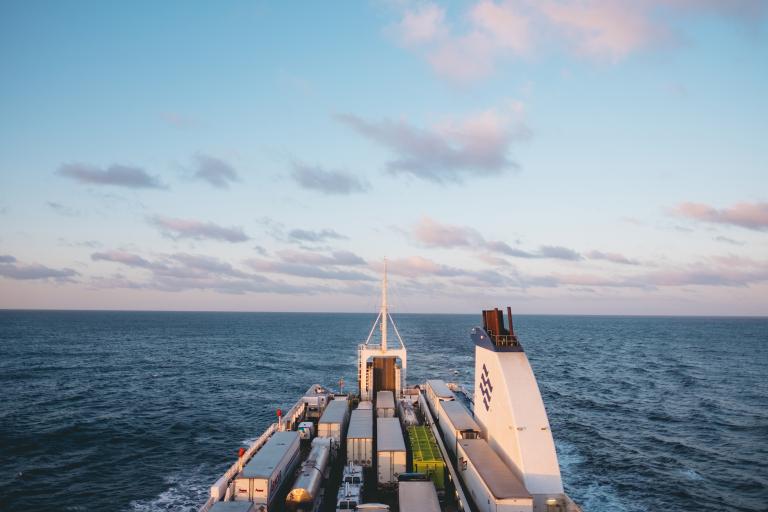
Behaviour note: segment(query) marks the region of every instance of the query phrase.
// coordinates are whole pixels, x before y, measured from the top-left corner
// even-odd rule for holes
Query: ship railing
[[[496,346],[507,347],[514,347],[519,346],[519,342],[516,335],[512,334],[496,334],[491,331],[487,331]]]
[[[419,405],[424,414],[426,422],[433,434],[448,470],[448,477],[454,485],[457,508],[459,512],[471,511],[471,506],[464,492],[463,484],[459,479],[455,468],[452,463],[442,438],[435,422],[433,418],[424,394],[420,392],[419,397]]]
[[[248,447],[243,456],[230,466],[227,470],[210,488],[210,495],[206,502],[202,505],[198,512],[208,512],[212,508],[214,503],[222,499],[227,500],[231,500],[233,492],[232,483],[236,475],[242,470],[244,466],[277,430],[292,430],[297,418],[301,418],[307,405],[300,399],[288,412],[285,416],[281,424],[275,423],[271,424],[263,434]]]
[[[227,500],[231,499],[232,492],[231,485],[232,481],[237,474],[241,471],[243,467],[251,458],[267,441],[272,434],[278,430],[278,423],[273,423],[267,429],[258,439],[251,444],[242,457],[229,467],[223,475],[211,486],[210,495],[208,499],[198,512],[207,512],[212,508],[214,503],[222,499]]]
[[[280,430],[294,430],[297,419],[304,417],[305,410],[307,406],[306,402],[301,398],[284,416],[282,421]]]

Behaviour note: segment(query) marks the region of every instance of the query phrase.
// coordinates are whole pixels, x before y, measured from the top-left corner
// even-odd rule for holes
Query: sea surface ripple
[[[259,435],[273,419],[276,409],[289,407],[312,382],[335,385],[342,375],[349,387],[356,383],[356,346],[367,334],[374,318],[367,314],[84,312],[0,311],[0,511],[84,510],[193,511],[205,500],[209,487],[234,460],[238,448]],[[516,328],[537,376],[555,436],[566,491],[588,511],[768,511],[768,319],[719,318],[527,316],[516,317]],[[472,389],[473,350],[468,331],[478,323],[479,315],[398,315],[398,327],[409,348],[409,383],[435,378],[457,381]]]

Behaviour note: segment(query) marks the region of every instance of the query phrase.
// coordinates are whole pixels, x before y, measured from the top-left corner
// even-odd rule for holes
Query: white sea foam
[[[168,476],[164,480],[170,486],[154,498],[146,500],[136,500],[131,502],[128,510],[139,512],[151,512],[168,511],[193,512],[198,510],[208,497],[209,487],[204,480],[207,475],[199,468],[193,474],[177,474]]]

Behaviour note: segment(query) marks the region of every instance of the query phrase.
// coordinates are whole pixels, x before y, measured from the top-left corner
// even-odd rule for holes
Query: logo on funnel
[[[486,411],[488,411],[490,406],[489,405],[491,401],[491,395],[493,388],[489,377],[489,373],[485,364],[483,364],[482,373],[480,377],[480,391],[483,398],[483,403],[485,407]]]

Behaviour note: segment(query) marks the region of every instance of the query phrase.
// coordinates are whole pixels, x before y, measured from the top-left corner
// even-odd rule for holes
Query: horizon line
[[[308,314],[325,315],[336,314],[359,315],[370,315],[375,316],[378,312],[340,311],[294,311],[238,310],[217,310],[195,309],[184,310],[172,309],[101,309],[95,308],[91,309],[75,308],[0,308],[0,312],[67,312],[122,313],[239,313],[262,314]],[[583,317],[619,317],[642,318],[708,318],[741,319],[768,319],[768,315],[733,315],[679,314],[675,315],[665,314],[635,314],[589,313],[516,313],[512,316],[560,316]],[[481,315],[479,313],[410,312],[399,312],[395,315],[423,315],[458,316]]]

